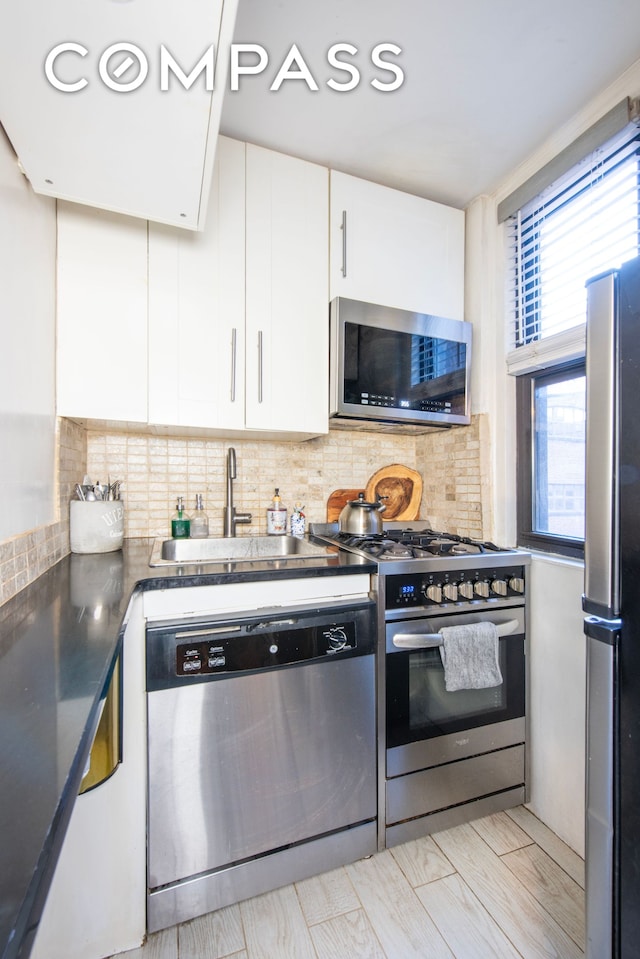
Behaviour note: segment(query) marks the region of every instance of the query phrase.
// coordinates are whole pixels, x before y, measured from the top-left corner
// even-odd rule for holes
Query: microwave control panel
[[[427,412],[446,413],[452,413],[452,405],[451,401],[443,399],[423,399],[415,400],[405,399],[390,395],[379,394],[367,392],[360,393],[360,404],[365,406],[386,407],[395,409],[418,410]]]

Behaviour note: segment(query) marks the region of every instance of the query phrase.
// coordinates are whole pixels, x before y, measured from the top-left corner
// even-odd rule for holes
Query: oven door
[[[386,742],[387,776],[391,777],[524,742],[525,688],[524,608],[512,608],[393,622],[386,625]],[[440,649],[433,638],[442,627],[467,624],[491,620],[501,631],[508,630],[499,640],[499,656],[503,682],[499,687],[446,692]],[[415,636],[416,648],[394,645],[396,635],[399,643]],[[421,637],[425,637],[424,647],[419,645]]]

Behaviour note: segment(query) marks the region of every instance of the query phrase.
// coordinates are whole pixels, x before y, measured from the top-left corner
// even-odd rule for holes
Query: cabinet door
[[[222,429],[242,429],[244,425],[244,334],[245,144],[221,136],[218,143],[208,214],[204,233],[193,233],[153,223],[149,223],[149,421],[155,424]]]
[[[330,297],[340,296],[418,312],[463,319],[464,299],[464,212],[331,170]]]
[[[132,597],[127,613],[127,624],[123,639],[122,739],[122,762],[104,783],[76,798],[30,956],[34,959],[85,959],[136,950],[144,940],[146,928],[146,773],[147,765],[145,667],[145,621],[143,617],[143,592]],[[73,709],[73,700],[60,703],[60,709]]]
[[[322,167],[248,144],[247,148],[246,323],[246,426],[251,429],[293,431],[320,433],[328,430],[328,171]]]
[[[58,205],[57,340],[57,412],[61,416],[141,422],[147,422],[147,225],[144,221],[60,201]]]
[[[99,16],[93,3],[66,2],[33,7],[28,3],[13,6],[11,21],[0,31],[0,89],[16,91],[15,95],[2,97],[2,123],[35,191],[186,228],[202,229],[224,94],[238,0],[190,0],[184,7],[179,3],[102,3]],[[82,42],[86,57],[64,54],[51,68],[64,84],[83,79],[88,85],[79,93],[62,93],[40,76],[42,63],[48,52],[67,39]],[[192,71],[203,55],[215,60],[215,90],[202,73],[189,87],[171,68],[166,89],[162,89],[164,51],[170,52],[183,73]],[[114,43],[134,42],[130,70],[122,54],[107,59],[111,78],[99,79],[100,58]],[[23,54],[24,49],[32,50],[37,66]],[[146,82],[143,65],[150,69]]]

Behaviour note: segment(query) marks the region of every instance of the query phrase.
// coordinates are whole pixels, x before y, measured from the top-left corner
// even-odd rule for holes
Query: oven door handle
[[[443,636],[439,633],[396,633],[392,639],[393,645],[399,648],[417,649],[438,647],[443,645]],[[511,620],[504,623],[496,624],[496,629],[499,636],[505,636],[513,633],[519,628],[519,624],[517,620]]]

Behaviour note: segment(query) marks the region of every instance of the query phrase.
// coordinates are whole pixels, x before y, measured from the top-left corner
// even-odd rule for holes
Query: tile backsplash
[[[0,606],[69,552],[69,504],[75,484],[88,472],[94,482],[121,479],[125,508],[125,537],[168,536],[177,495],[183,495],[188,510],[192,510],[196,493],[202,493],[212,535],[221,535],[226,491],[226,454],[230,445],[237,450],[237,478],[234,482],[234,501],[238,511],[253,513],[253,522],[241,532],[265,533],[266,511],[277,485],[289,511],[297,500],[304,504],[308,522],[325,522],[327,498],[335,488],[364,488],[374,471],[397,462],[420,471],[424,485],[420,517],[430,526],[476,537],[488,537],[491,527],[488,417],[477,415],[470,426],[416,436],[339,430],[309,441],[296,443],[266,441],[177,438],[121,432],[88,431],[72,421],[58,420],[57,451],[58,521],[0,543]]]
[[[428,517],[433,528],[481,539],[489,537],[491,528],[490,503],[490,443],[488,417],[484,415],[475,415],[469,427],[431,433],[420,438],[425,441],[418,444],[415,467],[423,477],[422,516]]]
[[[241,531],[266,533],[266,511],[276,486],[290,512],[295,502],[303,502],[308,522],[326,522],[326,502],[333,489],[364,487],[373,473],[383,466],[398,462],[418,470],[423,476],[424,488],[421,517],[432,526],[478,537],[483,535],[483,499],[489,486],[484,464],[489,455],[482,450],[483,417],[477,416],[470,427],[415,436],[338,430],[320,438],[297,443],[209,439],[181,439],[143,435],[89,432],[87,436],[87,469],[94,481],[122,479],[126,511],[125,537],[169,535],[170,519],[178,495],[184,496],[187,510],[192,510],[196,494],[202,493],[212,535],[222,535],[226,485],[226,453],[230,445],[236,449],[237,478],[234,482],[234,503],[239,511],[252,512],[253,522]]]
[[[93,480],[122,478],[126,512],[125,536],[168,536],[177,495],[183,495],[188,512],[193,509],[196,493],[202,493],[212,535],[222,535],[226,487],[226,455],[230,445],[236,450],[237,477],[234,483],[234,503],[239,512],[252,512],[252,523],[241,532],[266,533],[266,510],[272,499],[275,487],[279,488],[282,500],[290,512],[296,502],[303,503],[308,522],[326,522],[326,504],[329,494],[336,488],[364,488],[371,475],[382,465],[400,462],[414,467],[415,447],[414,438],[336,431],[327,436],[300,443],[281,443],[239,440],[161,438],[153,436],[89,433],[87,440],[87,468]]]

